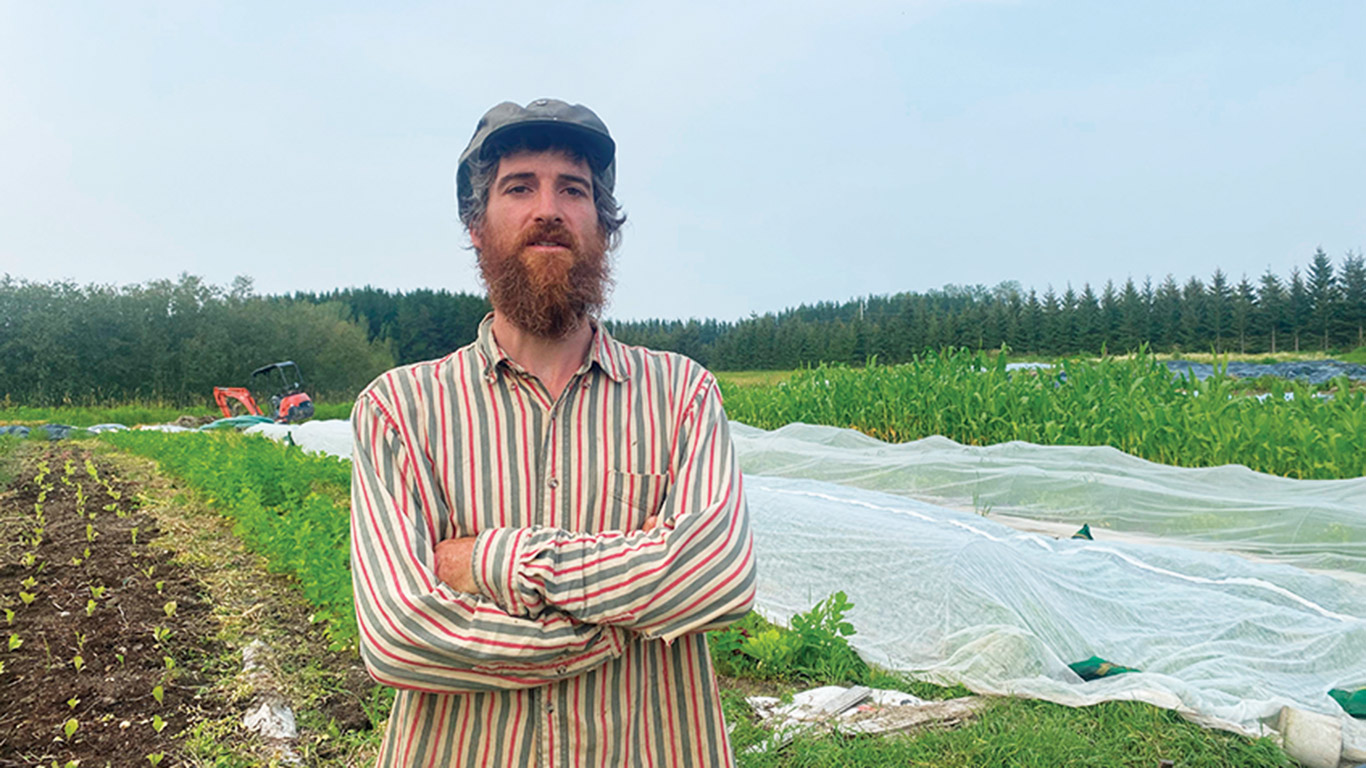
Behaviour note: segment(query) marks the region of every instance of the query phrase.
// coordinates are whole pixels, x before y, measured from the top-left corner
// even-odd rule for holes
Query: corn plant
[[[902,442],[939,434],[972,446],[1019,440],[1048,445],[1107,445],[1156,462],[1184,466],[1242,464],[1256,470],[1296,478],[1327,479],[1366,476],[1366,391],[1353,390],[1344,378],[1331,387],[1331,399],[1318,397],[1312,387],[1291,381],[1272,380],[1265,398],[1250,397],[1221,370],[1205,381],[1173,376],[1162,362],[1147,354],[1125,359],[1065,360],[1053,371],[1007,371],[1005,356],[952,350],[924,355],[904,365],[867,367],[823,366],[798,372],[776,386],[730,388],[724,393],[730,418],[761,428],[773,429],[795,422],[852,428],[888,442]]]

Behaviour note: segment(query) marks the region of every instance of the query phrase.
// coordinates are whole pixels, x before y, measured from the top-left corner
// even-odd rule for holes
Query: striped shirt
[[[353,412],[352,569],[363,659],[374,680],[398,689],[378,762],[379,766],[553,766],[595,768],[734,765],[704,632],[731,623],[749,611],[754,595],[754,557],[742,485],[717,384],[708,372],[686,357],[622,345],[597,325],[587,360],[557,399],[497,346],[488,316],[474,343],[438,360],[401,367],[383,374],[360,395]],[[434,545],[448,537],[477,535],[472,567],[481,594],[458,593],[435,577]],[[662,524],[647,534],[639,528],[655,512]]]

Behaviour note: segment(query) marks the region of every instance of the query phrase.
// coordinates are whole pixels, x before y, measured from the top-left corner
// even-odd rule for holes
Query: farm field
[[[0,508],[6,546],[0,566],[6,584],[0,606],[14,612],[2,682],[36,702],[0,728],[0,765],[80,761],[80,765],[261,764],[277,748],[238,727],[244,711],[275,693],[295,706],[300,735],[291,748],[311,765],[363,765],[375,752],[388,697],[360,670],[347,564],[349,463],[250,436],[227,434],[118,433],[80,442],[0,439]],[[1006,374],[1003,360],[953,353],[894,368],[825,368],[744,376],[720,376],[731,418],[769,428],[795,421],[850,427],[887,440],[942,433],[970,445],[1022,439],[1059,444],[1108,444],[1175,465],[1203,466],[1234,461],[1292,477],[1355,477],[1366,473],[1359,392],[1318,401],[1306,387],[1285,383],[1295,400],[1235,398],[1228,382],[1202,384],[1199,396],[1146,359],[1064,363],[1065,383],[1048,374]],[[804,736],[775,753],[745,752],[768,737],[742,698],[755,693],[782,695],[820,683],[858,683],[905,690],[933,700],[966,692],[931,685],[852,661],[836,620],[799,633],[771,626],[757,617],[713,639],[741,766],[854,765],[1151,765],[1284,766],[1287,758],[1272,743],[1200,728],[1165,710],[1137,703],[1109,703],[1078,709],[1031,701],[995,698],[977,720],[955,729],[894,738]],[[802,664],[773,657],[754,637],[781,637],[810,650]],[[256,639],[267,649],[269,678],[243,674],[241,651]],[[127,688],[101,690],[96,669]],[[82,412],[68,408],[66,424],[78,421]],[[858,630],[858,606],[845,618]],[[112,488],[126,503],[105,500]]]

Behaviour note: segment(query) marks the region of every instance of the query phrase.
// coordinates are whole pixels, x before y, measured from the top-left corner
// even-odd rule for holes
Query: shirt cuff
[[[526,532],[523,528],[495,528],[482,531],[477,535],[471,559],[472,578],[481,593],[492,600],[510,616],[528,616],[527,606],[518,598],[515,586],[519,575],[517,571],[522,559],[522,540]]]

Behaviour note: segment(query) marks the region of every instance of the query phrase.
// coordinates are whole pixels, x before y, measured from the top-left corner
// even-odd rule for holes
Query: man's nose
[[[561,198],[552,187],[541,188],[536,197],[535,218],[540,222],[563,222],[564,218],[561,206]]]

